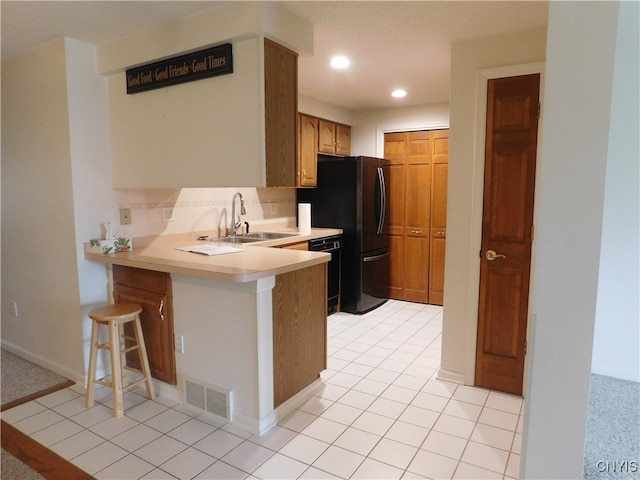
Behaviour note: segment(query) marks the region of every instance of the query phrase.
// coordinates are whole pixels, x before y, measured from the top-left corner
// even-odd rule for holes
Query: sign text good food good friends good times
[[[233,73],[232,45],[230,43],[164,60],[126,70],[126,78],[127,94],[132,94],[225,74]]]

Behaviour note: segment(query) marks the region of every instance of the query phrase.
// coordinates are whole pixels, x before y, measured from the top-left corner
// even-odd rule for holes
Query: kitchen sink
[[[243,237],[256,239],[263,240],[268,240],[286,238],[298,235],[291,233],[269,232],[255,232],[253,233],[249,233],[242,236]]]
[[[207,241],[214,242],[237,243],[249,243],[261,241],[262,239],[257,238],[253,238],[242,235],[238,235],[234,237],[229,236],[225,237],[211,237],[206,239]]]
[[[247,234],[233,236],[208,238],[205,240],[212,242],[239,243],[248,243],[264,241],[285,238],[295,236],[297,234],[290,233],[268,232],[255,232]]]

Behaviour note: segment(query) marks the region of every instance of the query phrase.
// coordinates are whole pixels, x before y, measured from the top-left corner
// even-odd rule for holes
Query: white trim
[[[463,385],[465,384],[465,379],[464,374],[447,370],[440,368],[437,373],[436,380],[444,381],[458,384]]]
[[[469,257],[471,261],[468,280],[469,294],[467,301],[467,326],[466,330],[464,383],[468,385],[475,385],[476,348],[477,340],[477,327],[479,308],[479,295],[480,259],[478,253],[481,247],[482,235],[482,211],[483,207],[486,123],[486,104],[488,80],[492,79],[537,73],[541,74],[540,87],[540,103],[543,104],[544,79],[545,62],[537,62],[525,64],[478,70],[476,76],[476,96],[475,147],[473,167],[473,174],[471,211],[471,234],[469,240]],[[537,159],[540,158],[542,123],[542,113],[538,125]],[[534,226],[536,223],[536,212],[539,169],[539,164],[536,164],[536,187],[534,203]],[[534,274],[533,269],[535,254],[535,241],[532,247],[530,285],[532,285]],[[530,287],[529,308],[530,313],[532,306],[532,297],[533,289]],[[526,338],[529,338],[529,326]]]

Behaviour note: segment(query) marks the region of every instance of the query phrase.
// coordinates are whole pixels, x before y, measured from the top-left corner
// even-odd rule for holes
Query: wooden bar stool
[[[87,389],[86,407],[91,408],[94,403],[94,384],[101,384],[112,388],[114,416],[119,417],[123,416],[123,392],[146,382],[147,395],[149,399],[155,398],[146,349],[139,316],[142,310],[142,306],[135,304],[112,304],[91,310],[88,315],[92,320],[91,345]],[[123,386],[123,368],[140,371],[124,365],[121,357],[127,353],[137,349],[138,351],[143,378]],[[111,381],[104,380],[108,377],[96,379],[96,373],[97,353],[99,349],[105,349],[110,351],[111,361]],[[133,322],[134,337],[123,335],[125,342],[121,343],[120,327],[129,322]],[[109,335],[109,343],[102,344],[98,342],[100,325],[108,326]],[[127,347],[127,340],[131,342],[133,346]]]

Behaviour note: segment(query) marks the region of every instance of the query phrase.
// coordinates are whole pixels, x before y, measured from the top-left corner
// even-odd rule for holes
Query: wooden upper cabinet
[[[336,144],[335,151],[336,155],[345,156],[349,156],[351,152],[351,127],[340,124],[336,124],[336,134],[335,132]]]
[[[348,156],[351,150],[351,127],[326,120],[319,119],[318,130],[318,152],[331,155]]]
[[[317,183],[317,169],[318,137],[318,119],[304,114],[299,114],[298,165],[298,186],[303,187],[315,187]]]
[[[297,187],[317,187],[317,153],[342,156],[350,156],[351,146],[351,127],[301,113],[298,116],[298,149],[297,172]]]
[[[297,99],[298,95],[297,66],[298,55],[294,52],[265,38],[264,45],[265,102],[265,121],[266,183],[267,187],[297,187]]]

